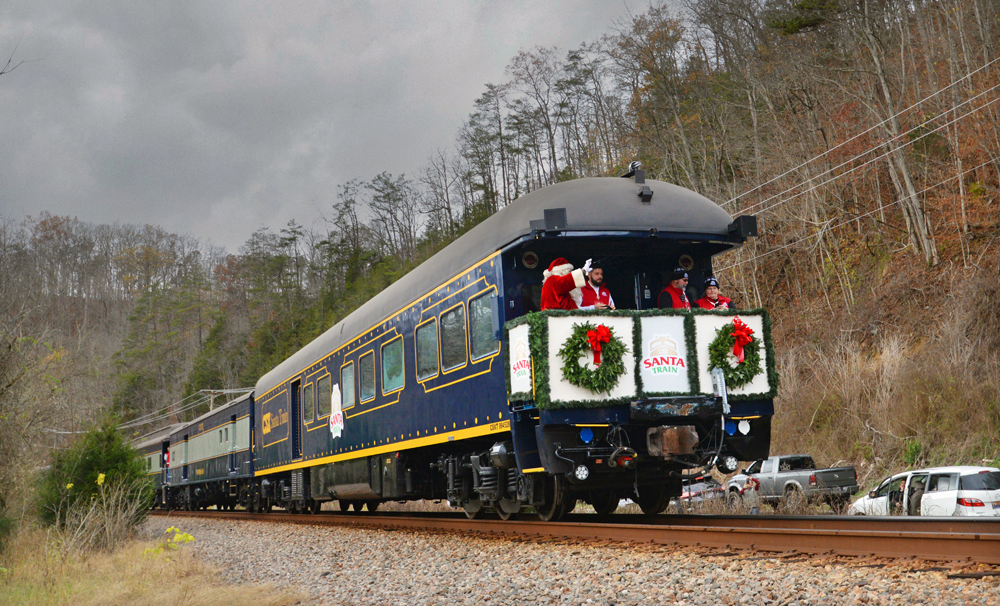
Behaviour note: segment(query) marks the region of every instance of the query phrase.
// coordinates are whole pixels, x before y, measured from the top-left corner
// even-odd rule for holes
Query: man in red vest
[[[564,258],[560,257],[552,261],[548,269],[543,272],[544,280],[541,295],[541,310],[556,309],[574,310],[579,308],[582,299],[581,288],[586,282],[583,269],[576,269]]]
[[[733,307],[731,299],[721,296],[717,279],[713,275],[705,279],[704,297],[696,301],[695,305],[701,308],[709,310],[728,310]]]
[[[680,267],[671,272],[669,284],[659,293],[658,300],[658,307],[661,309],[679,309],[690,310],[691,306],[690,302],[684,291],[688,283],[688,275],[686,271]]]
[[[591,269],[587,276],[587,283],[581,288],[582,294],[582,301],[580,309],[595,309],[599,310],[608,309],[615,310],[615,305],[608,288],[604,285],[603,276],[603,267],[598,261],[591,264]]]

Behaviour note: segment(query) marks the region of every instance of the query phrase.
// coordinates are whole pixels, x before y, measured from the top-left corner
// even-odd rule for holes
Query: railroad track
[[[506,535],[539,536],[578,539],[688,545],[726,549],[920,559],[938,561],[1000,564],[1000,519],[859,517],[826,516],[614,515],[614,523],[586,514],[569,515],[561,522],[530,520],[467,519],[463,514],[396,512],[364,514],[325,512],[315,515],[279,513],[259,514],[245,512],[183,511],[156,511],[154,515],[321,525],[339,525],[465,532],[482,532]]]

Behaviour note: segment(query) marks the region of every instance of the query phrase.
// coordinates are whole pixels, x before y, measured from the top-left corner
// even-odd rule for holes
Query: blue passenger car
[[[776,384],[766,314],[756,314],[759,335],[767,339],[767,370],[760,388],[729,400],[695,373],[683,394],[634,389],[628,397],[604,404],[535,402],[533,395],[515,397],[508,387],[509,331],[522,317],[547,318],[551,313],[538,313],[544,269],[560,256],[580,267],[587,258],[600,259],[619,311],[591,314],[642,331],[640,315],[656,315],[657,296],[673,267],[686,267],[696,285],[713,272],[713,258],[740,245],[756,232],[753,217],[734,220],[717,205],[694,192],[661,181],[646,181],[639,170],[623,178],[580,179],[547,187],[523,196],[429,259],[261,378],[254,391],[254,484],[249,507],[316,511],[324,501],[338,500],[341,508],[372,509],[385,500],[446,499],[472,517],[491,507],[506,519],[531,506],[545,518],[557,518],[583,498],[605,512],[627,495],[637,499],[646,511],[660,510],[680,489],[682,471],[765,456],[769,448],[772,399]],[[703,335],[733,319],[698,320]],[[533,368],[541,368],[540,351],[524,349]],[[581,466],[595,472],[583,480]],[[678,439],[683,451],[669,451]]]
[[[246,394],[187,423],[176,427],[170,435],[165,482],[162,491],[162,501],[166,507],[193,510],[214,506],[220,509],[231,509],[238,504],[246,504],[252,497],[254,485],[252,450],[251,446],[254,408],[252,394]]]

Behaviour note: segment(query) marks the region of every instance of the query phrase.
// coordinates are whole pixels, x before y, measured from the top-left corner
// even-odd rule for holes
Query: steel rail
[[[153,511],[156,515],[303,524],[372,527],[554,537],[588,540],[688,545],[728,549],[899,558],[1000,564],[1000,519],[927,518],[923,519],[821,516],[767,516],[667,515],[659,516],[615,515],[613,523],[585,514],[572,515],[560,523],[529,520],[466,519],[463,515],[398,513],[368,514],[326,513],[317,515],[280,513]]]

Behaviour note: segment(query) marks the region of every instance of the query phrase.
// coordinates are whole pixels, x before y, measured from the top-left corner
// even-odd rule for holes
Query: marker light
[[[589,476],[589,468],[584,465],[580,465],[576,467],[574,474],[577,480],[581,481],[586,480]]]

